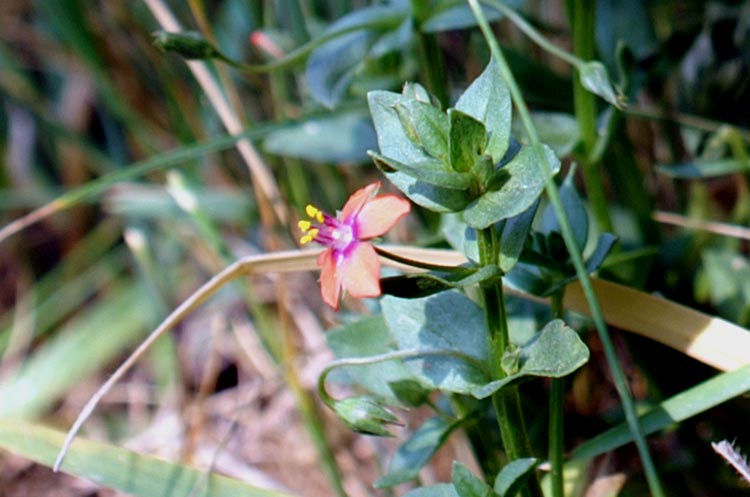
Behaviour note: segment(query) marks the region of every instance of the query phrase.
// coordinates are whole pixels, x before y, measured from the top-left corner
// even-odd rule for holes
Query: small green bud
[[[495,175],[495,168],[490,155],[483,155],[478,157],[473,166],[471,172],[477,180],[486,190],[490,190],[491,183]]]
[[[396,425],[400,424],[398,418],[389,410],[382,406],[374,399],[368,396],[357,396],[335,401],[332,406],[333,409],[339,418],[352,430],[359,433],[380,436],[394,436],[384,427],[389,424]]]
[[[430,95],[430,94],[424,87],[417,83],[407,82],[404,85],[402,92],[402,96],[407,99],[412,99],[426,103],[431,105],[435,105],[436,99]]]
[[[520,368],[522,349],[512,345],[508,350],[505,351],[501,358],[501,366],[506,375],[510,376],[516,374]]]
[[[195,60],[216,58],[221,57],[221,53],[199,33],[194,31],[170,32],[160,30],[153,33],[153,43],[161,50],[165,52],[173,52],[188,60]]]

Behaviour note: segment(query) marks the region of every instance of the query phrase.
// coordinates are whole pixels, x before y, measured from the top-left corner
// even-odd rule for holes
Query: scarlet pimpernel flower
[[[303,234],[299,242],[304,245],[311,242],[319,243],[327,248],[318,256],[317,262],[321,269],[320,281],[322,298],[328,305],[337,311],[342,288],[355,298],[377,297],[381,294],[380,281],[380,261],[372,244],[369,240],[382,235],[410,211],[410,203],[406,200],[391,194],[377,195],[381,183],[376,182],[357,191],[348,200],[341,211],[334,217],[311,205],[306,206],[306,213],[311,219],[299,221],[298,225]]]

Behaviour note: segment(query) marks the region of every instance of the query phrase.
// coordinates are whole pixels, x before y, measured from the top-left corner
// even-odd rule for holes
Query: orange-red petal
[[[370,243],[358,243],[351,251],[341,262],[338,268],[341,282],[344,287],[349,294],[356,298],[378,297],[381,293],[380,282],[380,261],[373,247]]]
[[[395,223],[410,212],[410,203],[405,199],[392,195],[382,195],[372,199],[362,207],[357,217],[357,222],[356,235],[360,240],[364,240],[382,235],[392,228]]]
[[[320,282],[321,286],[321,295],[325,303],[337,311],[341,292],[341,275],[337,269],[334,253],[333,249],[327,249],[319,255],[317,260],[318,264],[321,268]]]
[[[343,208],[341,212],[341,220],[348,220],[353,215],[357,215],[373,194],[379,190],[380,186],[380,182],[375,182],[360,189],[350,196]]]

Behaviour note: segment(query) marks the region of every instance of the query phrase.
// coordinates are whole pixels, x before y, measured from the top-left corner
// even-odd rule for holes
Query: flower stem
[[[579,125],[584,150],[580,158],[584,180],[593,215],[601,231],[612,231],[612,225],[607,204],[601,170],[600,163],[588,160],[597,143],[597,135],[596,120],[597,116],[596,97],[584,87],[579,77],[573,79],[575,115]],[[584,60],[593,60],[594,54],[595,2],[591,0],[573,0],[569,3],[571,23],[573,28],[573,48],[577,57]]]
[[[652,496],[661,497],[665,495],[637,417],[624,373],[620,365],[614,345],[602,313],[601,306],[594,290],[593,285],[576,242],[569,219],[563,206],[559,191],[552,175],[545,173],[545,190],[558,218],[563,238],[568,249],[586,298],[611,371],[614,383],[622,404],[626,419],[639,453]],[[509,88],[513,101],[532,144],[541,144],[536,128],[531,119],[528,109],[513,75],[478,3],[479,0],[468,0],[492,53]],[[540,159],[539,163],[544,169],[548,167],[545,161]]]
[[[549,435],[548,456],[551,467],[550,473],[552,497],[564,497],[563,462],[564,440],[563,406],[564,398],[564,378],[552,378],[551,383],[549,421]],[[562,319],[564,314],[563,300],[564,289],[553,294],[551,303],[553,319]]]
[[[526,432],[518,388],[511,385],[493,394],[492,400],[507,458],[513,460],[531,455],[530,445]],[[494,282],[481,285],[484,308],[492,355],[492,379],[496,380],[507,376],[502,367],[502,358],[510,346],[509,332],[502,282]],[[480,264],[484,266],[497,264],[499,251],[497,236],[492,226],[478,232]],[[537,478],[530,478],[522,489],[522,494],[527,497],[542,497],[542,492]]]

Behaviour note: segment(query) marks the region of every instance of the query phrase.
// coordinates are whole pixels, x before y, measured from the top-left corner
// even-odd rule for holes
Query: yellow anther
[[[314,240],[317,236],[319,232],[320,231],[316,228],[312,228],[303,235],[300,239],[300,244],[304,245],[309,243]]]
[[[307,232],[311,228],[312,224],[310,221],[304,220],[299,220],[298,225],[299,229],[303,232]]]
[[[310,217],[316,219],[319,223],[323,223],[324,221],[323,213],[319,209],[312,205],[308,204],[305,209],[306,214]]]

